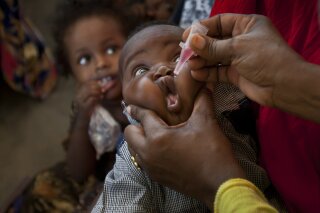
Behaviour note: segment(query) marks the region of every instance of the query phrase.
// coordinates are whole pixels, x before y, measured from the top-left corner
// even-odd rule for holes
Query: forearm
[[[254,185],[250,182],[243,179],[230,179],[224,183],[220,186],[215,198],[214,205],[214,212],[218,213],[219,212],[268,212],[277,212],[277,210],[270,206],[267,201],[262,192]]]
[[[203,195],[201,200],[205,203],[207,207],[209,207],[212,211],[212,203],[213,199],[215,199],[217,191],[222,184],[227,180],[235,178],[246,178],[246,177],[241,167],[239,166],[225,166],[227,167],[229,172],[224,172],[225,175],[218,178],[219,176],[218,174],[214,174],[215,178],[215,180],[208,184],[206,188],[203,189]],[[213,177],[212,175],[210,176],[209,174],[208,178]]]
[[[302,61],[297,61],[294,66],[288,66],[283,74],[279,76],[278,82],[276,82],[273,96],[273,100],[276,107],[287,112],[295,114],[300,117],[314,121],[320,124],[320,66]]]
[[[67,152],[67,165],[70,173],[72,177],[79,181],[83,181],[91,174],[95,171],[96,163],[96,153],[90,141],[88,133],[88,126],[89,122],[85,122],[78,118],[76,118],[77,120],[70,134],[70,140]]]

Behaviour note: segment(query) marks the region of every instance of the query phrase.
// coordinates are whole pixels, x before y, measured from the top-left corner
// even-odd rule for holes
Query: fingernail
[[[129,106],[126,107],[127,112],[131,115],[131,107]]]
[[[205,39],[201,36],[197,34],[196,34],[194,35],[193,35],[191,39],[192,45],[198,49],[203,49],[205,47],[206,43]]]

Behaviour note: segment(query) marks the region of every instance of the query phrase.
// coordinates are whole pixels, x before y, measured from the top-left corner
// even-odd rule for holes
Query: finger
[[[89,83],[85,84],[81,87],[80,87],[79,91],[79,95],[82,97],[95,96],[97,96],[101,94],[101,90],[99,85],[97,83],[91,82],[87,82]]]
[[[238,74],[235,69],[233,69],[228,66],[211,66],[209,67],[203,67],[199,69],[191,69],[191,75],[194,79],[198,81],[210,83],[219,82],[232,83],[237,86],[237,80],[239,75]],[[191,63],[193,62],[188,62]]]
[[[191,70],[191,75],[195,80],[203,82],[211,82],[211,83],[219,81],[217,73],[215,68],[211,67],[207,67],[205,68],[204,68],[196,70]]]
[[[98,91],[100,88],[99,84],[95,81],[89,81],[85,83],[80,85],[78,90],[80,91],[78,92],[84,93],[85,91],[89,92],[91,91],[96,91],[94,90]]]
[[[143,163],[141,159],[142,157],[142,160],[147,146],[147,141],[145,137],[144,132],[141,126],[133,125],[128,125],[125,129],[124,134],[127,142],[129,146],[129,150],[132,156],[136,156],[136,155],[140,156],[139,159],[136,159],[138,164],[142,166],[143,168]]]
[[[202,122],[207,120],[211,118],[215,118],[214,110],[214,102],[212,93],[210,90],[203,88],[199,93],[199,94],[196,99],[193,111],[189,120]]]
[[[157,129],[161,129],[167,126],[167,124],[157,115],[153,111],[146,109],[133,105],[129,105],[128,111],[131,116],[137,120],[140,121],[141,124],[145,130],[146,134],[154,134],[154,131],[155,133]],[[148,138],[151,135],[147,135]]]
[[[205,19],[201,20],[200,23],[208,28],[209,30],[207,34],[208,36],[221,39],[221,38],[232,37],[241,34],[247,29],[248,25],[249,24],[261,18],[261,16],[257,15],[249,15],[235,14],[228,13],[224,14],[219,14],[215,16]]]
[[[92,96],[88,97],[88,98],[84,100],[83,105],[85,108],[88,108],[97,104],[99,99],[95,97],[91,97]]]
[[[236,21],[244,15],[236,14],[220,14],[206,19],[201,20],[200,23],[208,28],[208,32],[207,35],[211,37],[218,38],[231,37],[232,35],[235,24]],[[186,41],[190,33],[191,27],[188,27],[184,32],[182,36],[182,40]]]
[[[227,39],[223,40],[219,40],[203,35],[196,34],[191,37],[190,44],[190,48],[199,56],[205,59],[206,59],[206,65],[219,64],[228,65],[230,64],[235,52],[232,44],[233,40],[232,38]]]
[[[182,39],[184,41],[186,41],[190,33],[191,27],[189,27],[183,32]]]
[[[98,98],[101,93],[99,90],[83,90],[83,92],[81,93],[79,93],[78,97],[77,95],[77,100],[80,102],[85,102],[90,98],[95,97],[93,98]]]
[[[208,65],[204,59],[199,57],[194,57],[187,62],[188,70],[189,68],[191,70],[191,74],[194,79],[198,81],[210,83],[217,82],[221,81],[224,82],[229,82],[227,71],[228,71],[230,67],[219,64]]]
[[[129,145],[128,143],[128,149],[131,156],[130,159],[131,157],[131,161],[134,166],[139,169],[141,169],[143,164],[143,163],[139,156]]]

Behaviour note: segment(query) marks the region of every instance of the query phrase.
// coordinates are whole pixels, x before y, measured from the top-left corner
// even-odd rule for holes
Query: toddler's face
[[[64,40],[71,69],[76,79],[80,84],[91,80],[95,80],[103,87],[108,88],[104,95],[106,99],[118,99],[121,95],[121,84],[118,75],[118,61],[120,53],[125,41],[125,38],[118,23],[113,18],[98,16],[93,16],[84,18],[78,21],[68,30]]]
[[[123,95],[124,101],[128,104],[132,104],[153,110],[169,125],[176,125],[185,121],[189,118],[193,108],[194,100],[202,84],[194,80],[188,70],[182,70],[177,77],[173,77],[173,71],[179,59],[181,49],[179,46],[183,30],[178,27],[167,25],[155,25],[147,28],[139,32],[128,41],[124,48],[120,61],[120,67],[123,74]]]
[[[152,20],[168,20],[172,14],[173,10],[174,11],[176,3],[176,0],[146,0],[145,3],[146,9],[146,13],[148,17]]]

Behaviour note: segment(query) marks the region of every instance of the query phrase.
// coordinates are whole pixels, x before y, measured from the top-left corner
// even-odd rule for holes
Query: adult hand
[[[194,57],[188,64],[194,78],[201,81],[205,81],[209,82],[220,81],[230,82],[237,86],[251,99],[263,105],[272,106],[280,105],[278,94],[284,94],[286,84],[284,82],[289,80],[291,75],[295,75],[300,76],[298,72],[294,73],[292,68],[300,66],[302,60],[299,55],[292,50],[281,37],[270,21],[265,16],[255,15],[221,14],[201,21],[202,24],[209,28],[208,36],[194,35],[191,39],[190,46],[199,57]],[[183,39],[185,40],[189,33],[189,29],[184,32]]]
[[[125,130],[125,137],[131,149],[132,156],[135,156],[138,163],[150,176],[154,180],[183,193],[190,195],[206,203],[209,208],[212,208],[215,192],[222,182],[228,179],[238,177],[244,177],[244,173],[233,156],[232,149],[230,143],[219,127],[213,111],[212,95],[204,90],[199,95],[195,103],[194,109],[189,120],[182,124],[175,126],[167,126],[156,114],[151,111],[134,106],[130,106],[130,112],[133,117],[141,122],[141,126],[129,125]]]

